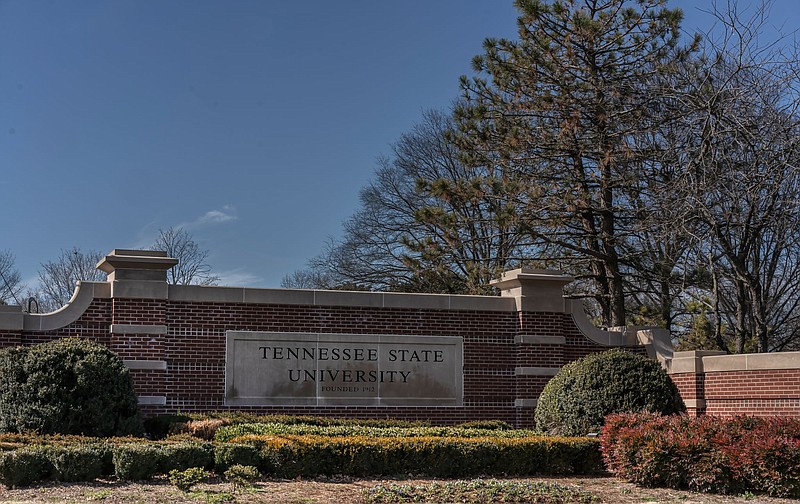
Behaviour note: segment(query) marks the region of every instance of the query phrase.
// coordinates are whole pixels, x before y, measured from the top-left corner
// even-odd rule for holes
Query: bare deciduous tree
[[[85,252],[74,246],[70,251],[62,249],[59,256],[56,260],[43,263],[38,273],[39,283],[37,295],[40,311],[53,311],[65,305],[73,294],[78,281],[105,281],[106,275],[95,267],[104,255],[97,251],[89,251]]]
[[[484,166],[468,167],[460,161],[461,153],[448,136],[453,126],[451,118],[439,112],[430,111],[423,114],[423,120],[394,144],[391,157],[382,159],[373,180],[361,192],[361,208],[344,223],[344,238],[329,244],[325,252],[309,261],[307,269],[284,278],[283,286],[330,288],[479,293],[486,292],[489,280],[524,256],[525,236],[515,232],[510,217],[505,222],[499,217],[508,213],[501,195],[483,188],[462,199],[455,194],[480,180],[486,185],[487,172]]]
[[[735,3],[729,3],[726,11],[714,11],[720,23],[719,37],[707,39],[704,63],[692,89],[683,94],[687,111],[681,126],[686,133],[690,159],[683,176],[683,191],[678,197],[687,199],[700,223],[702,249],[714,262],[717,285],[724,286],[715,293],[718,302],[717,325],[726,321],[734,336],[736,351],[756,350],[763,352],[784,348],[797,338],[800,292],[796,272],[800,263],[800,59],[793,47],[758,40],[770,5],[762,3],[748,19],[738,11]]]
[[[15,257],[9,250],[5,251],[0,251],[0,304],[9,304],[11,303],[18,304],[22,302],[20,298],[22,292],[21,277],[19,271],[14,267]]]
[[[168,283],[175,285],[215,285],[219,282],[220,278],[212,273],[212,267],[205,262],[210,251],[201,249],[190,233],[182,228],[170,227],[166,229],[159,229],[159,235],[150,249],[166,252],[168,256],[178,259],[179,263],[168,271]]]

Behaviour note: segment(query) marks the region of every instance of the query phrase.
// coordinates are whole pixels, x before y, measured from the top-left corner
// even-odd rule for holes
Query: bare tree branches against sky
[[[515,37],[517,12],[510,1],[460,0],[385,2],[348,1],[268,2],[258,0],[171,2],[148,0],[53,2],[42,0],[5,0],[0,3],[0,189],[4,194],[0,249],[12,252],[23,283],[34,282],[40,265],[72,247],[106,253],[116,247],[147,247],[162,229],[181,226],[192,233],[222,282],[276,287],[284,275],[299,268],[322,250],[330,237],[341,234],[341,223],[357,209],[359,192],[374,172],[379,157],[420,118],[422,109],[445,109],[459,94],[459,75],[471,73],[471,57],[481,53],[485,37]],[[770,14],[770,23],[792,32],[800,23],[794,0],[777,0]],[[695,1],[669,1],[686,12],[685,31],[699,30],[708,20]]]

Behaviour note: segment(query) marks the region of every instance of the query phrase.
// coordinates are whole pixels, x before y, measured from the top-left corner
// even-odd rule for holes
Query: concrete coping
[[[178,263],[177,259],[169,257],[166,252],[158,251],[119,249],[114,249],[111,253],[99,261],[96,267],[102,271],[107,273],[111,273],[119,269],[154,270],[164,271],[169,269]]]
[[[123,364],[129,369],[134,370],[167,370],[167,365],[166,361],[160,360],[123,360]]]
[[[626,341],[626,333],[623,331],[609,331],[598,328],[591,322],[585,312],[580,300],[566,299],[568,313],[571,313],[573,320],[583,335],[594,342],[604,346],[629,346],[639,343],[635,341]]]
[[[514,339],[514,343],[517,344],[544,345],[562,345],[566,344],[566,338],[563,336],[550,336],[528,335],[517,335]]]
[[[147,405],[158,406],[166,406],[166,396],[138,396],[138,404],[143,406]]]
[[[800,369],[800,352],[786,352],[728,355],[720,351],[691,351],[689,352],[676,352],[669,367],[670,374],[687,373],[729,372],[742,371],[777,370]]]
[[[270,289],[235,287],[217,287],[168,285],[168,299],[172,301],[298,305],[422,309],[516,312],[516,305],[514,299],[495,296],[482,296],[402,293],[347,291],[310,290],[300,289]]]
[[[13,330],[20,330],[23,328],[24,318],[24,314],[21,306],[11,305],[0,305],[0,329]]]
[[[504,272],[500,278],[492,281],[489,284],[501,290],[505,290],[519,286],[525,283],[537,282],[556,282],[565,285],[574,281],[574,276],[566,275],[559,271],[542,269],[526,268],[520,268]]]
[[[23,329],[27,331],[46,331],[60,329],[77,320],[88,308],[95,298],[111,298],[111,285],[105,282],[91,282],[79,281],[71,299],[61,308],[53,312],[45,314],[23,314]]]

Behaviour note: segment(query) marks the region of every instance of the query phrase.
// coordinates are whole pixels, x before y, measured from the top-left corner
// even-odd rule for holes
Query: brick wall
[[[676,352],[669,365],[670,376],[678,387],[686,403],[689,414],[695,416],[704,414],[722,416],[744,415],[767,416],[800,416],[800,352],[792,352],[769,354],[725,355],[721,352]]]
[[[114,251],[98,266],[110,275],[106,283],[83,283],[67,308],[48,315],[32,315],[7,310],[0,313],[0,346],[36,344],[58,338],[78,336],[98,341],[120,355],[130,370],[142,409],[146,414],[229,409],[225,399],[226,331],[245,331],[292,333],[458,337],[463,343],[463,401],[457,406],[238,406],[234,409],[263,413],[330,415],[344,417],[418,419],[444,424],[483,419],[501,419],[520,427],[533,427],[535,403],[545,384],[564,364],[592,352],[604,351],[611,346],[628,346],[633,351],[644,353],[646,348],[628,335],[587,329],[581,308],[561,298],[561,289],[571,278],[552,272],[520,270],[506,274],[498,284],[503,296],[462,296],[227,288],[223,287],[167,286],[165,268],[175,262],[156,252]]]

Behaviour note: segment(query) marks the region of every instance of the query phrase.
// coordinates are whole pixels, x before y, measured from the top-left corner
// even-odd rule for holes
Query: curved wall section
[[[78,320],[86,311],[94,299],[105,299],[111,297],[110,284],[105,282],[78,282],[72,297],[65,306],[53,312],[44,314],[24,314],[23,327],[24,331],[51,331],[61,329]]]

